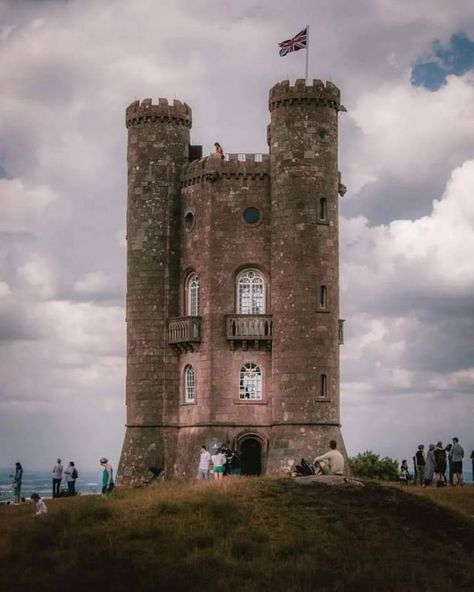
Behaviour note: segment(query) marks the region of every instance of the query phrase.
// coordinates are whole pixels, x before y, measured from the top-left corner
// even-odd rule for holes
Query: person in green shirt
[[[108,494],[112,491],[114,487],[113,470],[112,466],[110,465],[106,457],[102,457],[100,460],[100,464],[103,468],[102,479],[102,494]]]

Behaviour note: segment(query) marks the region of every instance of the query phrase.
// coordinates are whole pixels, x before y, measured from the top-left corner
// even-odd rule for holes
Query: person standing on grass
[[[60,496],[60,488],[62,479],[63,471],[63,467],[62,462],[60,458],[58,458],[56,463],[53,468],[52,473],[52,497],[54,498]]]
[[[206,480],[209,479],[209,474],[211,459],[211,455],[208,451],[206,445],[203,444],[201,447],[200,458],[198,470],[198,479],[202,479]]]
[[[449,481],[449,485],[453,486],[453,481],[452,460],[452,444],[448,444],[445,450],[447,454],[448,472]]]
[[[334,439],[329,442],[330,450],[324,454],[315,458],[314,463],[315,467],[319,467],[324,475],[343,475],[344,471],[344,458],[340,451],[337,450],[337,443]]]
[[[70,461],[67,468],[64,472],[66,478],[68,489],[68,496],[74,496],[76,493],[75,484],[76,486],[76,480],[78,477],[78,473],[74,462]]]
[[[14,502],[18,504],[21,502],[21,488],[22,484],[23,470],[22,466],[20,462],[16,462],[15,469],[15,474],[10,474],[10,478],[12,479]]]
[[[420,444],[417,451],[415,455],[416,463],[416,480],[415,484],[420,484],[418,485],[425,488],[424,478],[425,480],[425,463],[426,465],[424,450],[424,445]]]
[[[217,448],[216,454],[212,455],[211,459],[213,464],[213,472],[214,478],[218,480],[222,479],[224,472],[224,466],[226,463],[226,458],[220,448]]]
[[[35,503],[36,511],[35,517],[37,517],[47,513],[47,507],[45,503],[41,497],[38,493],[32,493],[31,498],[34,503]]]
[[[407,486],[409,481],[410,477],[408,465],[406,459],[404,459],[401,464],[399,474],[399,481]]]
[[[470,457],[472,465],[472,474],[471,472],[472,478],[472,483],[474,487],[474,449],[473,449],[470,455]]]
[[[112,491],[114,487],[113,470],[112,466],[110,465],[106,457],[102,457],[100,460],[100,464],[103,468],[102,479],[102,494],[108,495]]]
[[[453,483],[454,486],[459,485],[464,485],[463,476],[463,466],[464,450],[459,443],[459,439],[455,436],[452,440],[453,444],[451,451],[452,461]]]
[[[424,482],[425,486],[431,485],[433,481],[435,470],[435,465],[436,463],[434,451],[435,449],[435,444],[429,444],[429,449],[426,457],[425,472]]]
[[[435,459],[435,476],[436,486],[438,487],[447,485],[446,480],[447,456],[446,452],[441,441],[438,442],[434,451]]]

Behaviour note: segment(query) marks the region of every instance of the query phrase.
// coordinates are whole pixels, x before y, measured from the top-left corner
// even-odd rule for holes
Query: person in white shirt
[[[344,471],[344,458],[340,451],[337,450],[337,444],[335,440],[331,440],[329,443],[330,449],[328,452],[315,458],[314,461],[315,466],[320,468],[322,473],[325,475],[343,475]]]
[[[213,465],[213,472],[214,478],[219,480],[222,479],[224,472],[224,466],[226,463],[226,457],[222,452],[220,448],[219,448],[216,453],[211,457]]]
[[[198,470],[198,479],[209,479],[209,471],[211,460],[211,454],[207,450],[206,446],[203,444],[201,447],[200,458]]]
[[[31,494],[31,498],[35,504],[36,510],[36,512],[35,517],[40,516],[47,513],[47,507],[45,503],[41,497],[36,493]]]
[[[53,468],[52,473],[52,480],[53,492],[52,494],[53,498],[60,495],[60,487],[62,479],[63,469],[62,462],[60,458],[58,458],[56,463]]]

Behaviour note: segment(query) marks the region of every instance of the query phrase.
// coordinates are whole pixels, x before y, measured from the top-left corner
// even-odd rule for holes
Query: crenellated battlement
[[[214,182],[219,178],[225,178],[250,177],[254,179],[265,179],[269,174],[270,169],[269,154],[241,153],[230,153],[225,155],[224,161],[219,156],[210,155],[194,161],[186,165],[183,172],[183,186],[189,186],[204,181]]]
[[[126,109],[126,128],[137,125],[153,123],[157,121],[174,121],[191,129],[192,123],[192,110],[187,104],[175,99],[171,105],[166,98],[158,98],[158,104],[154,103],[151,98],[146,98],[141,101],[137,100],[131,103]]]
[[[272,111],[281,106],[291,105],[295,103],[314,102],[318,104],[332,107],[336,110],[340,102],[340,90],[332,83],[328,81],[325,84],[322,80],[314,79],[311,84],[306,84],[305,79],[297,79],[292,87],[287,79],[278,83],[271,88],[269,95],[269,110]]]

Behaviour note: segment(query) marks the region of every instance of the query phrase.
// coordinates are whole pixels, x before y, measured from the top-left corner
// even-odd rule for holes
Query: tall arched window
[[[199,276],[194,273],[188,277],[187,282],[186,290],[187,310],[187,316],[199,316]]]
[[[185,403],[194,403],[196,399],[196,390],[195,369],[190,365],[186,365],[184,372],[184,399]]]
[[[248,269],[241,272],[237,279],[237,314],[250,314],[254,315],[261,314],[265,314],[265,284],[263,275],[258,270],[252,269]]]
[[[239,383],[239,398],[242,400],[262,400],[262,373],[260,367],[254,363],[248,363],[240,368]]]

